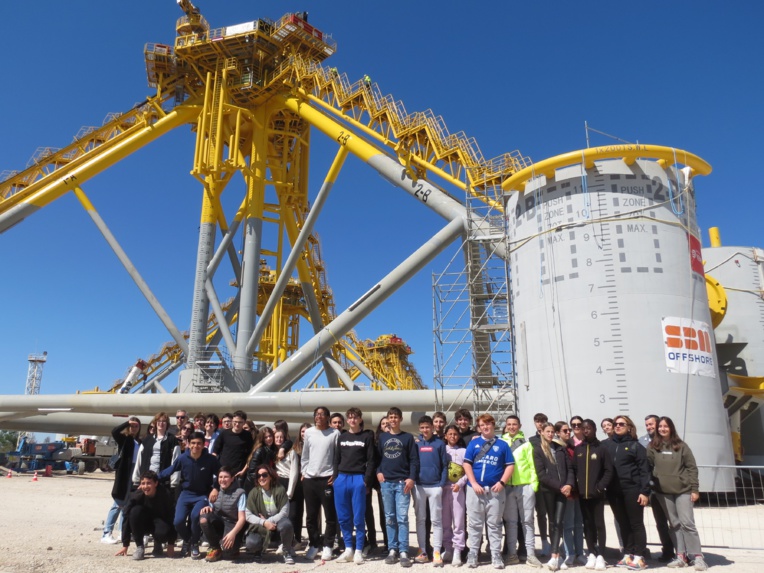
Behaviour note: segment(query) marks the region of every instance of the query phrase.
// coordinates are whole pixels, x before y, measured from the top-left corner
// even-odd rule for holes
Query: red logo
[[[691,234],[687,233],[691,263],[691,267],[693,271],[701,275],[704,275],[704,270],[702,256],[702,247],[699,239]]]
[[[695,350],[710,353],[711,351],[710,337],[707,331],[690,327],[683,327],[676,325],[667,325],[664,327],[665,333],[665,340],[668,348]]]

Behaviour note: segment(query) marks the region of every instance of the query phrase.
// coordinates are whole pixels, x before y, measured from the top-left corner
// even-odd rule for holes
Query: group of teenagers
[[[699,494],[698,471],[691,450],[678,436],[672,419],[649,415],[645,421],[647,434],[638,439],[636,426],[627,415],[601,421],[606,438],[598,440],[596,422],[575,415],[570,422],[549,423],[546,414],[535,415],[536,434],[526,439],[517,415],[507,416],[502,433],[491,414],[480,414],[473,430],[470,410],[459,409],[451,426],[442,412],[419,418],[416,435],[402,430],[403,413],[391,407],[374,432],[365,428],[361,410],[352,407],[343,415],[319,406],[313,413],[313,424],[303,423],[293,441],[283,420],[257,429],[242,411],[222,416],[197,414],[192,422],[181,409],[176,415],[177,428],[170,428],[168,415],[162,411],[154,417],[145,436],[141,436],[139,419],[132,417],[111,432],[120,448],[112,494],[114,502],[105,521],[103,543],[120,543],[112,534],[118,515],[122,514],[121,549],[115,554],[123,557],[134,540],[133,560],[145,559],[145,541],[153,537],[153,556],[174,556],[176,540],[181,539],[180,555],[210,561],[238,558],[242,547],[257,558],[273,544],[286,564],[294,564],[304,517],[307,534],[305,558],[362,564],[377,543],[372,497],[376,490],[387,564],[411,567],[412,563],[477,567],[484,531],[493,568],[522,563],[541,569],[540,556],[550,556],[545,566],[553,571],[580,564],[588,569],[606,570],[604,506],[610,504],[623,555],[616,565],[633,570],[647,569],[646,533],[643,516],[645,505],[652,504],[663,552],[660,559],[673,568],[707,569],[691,509]],[[413,499],[416,518],[416,551],[409,549],[409,508]],[[537,552],[534,513],[537,518],[541,549]],[[208,546],[205,556],[199,548],[202,536]]]

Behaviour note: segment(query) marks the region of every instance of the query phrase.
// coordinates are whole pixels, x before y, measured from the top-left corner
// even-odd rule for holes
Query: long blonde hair
[[[554,429],[554,425],[550,423],[545,423],[542,427],[539,433],[540,437],[540,442],[544,455],[554,464],[556,464],[556,460],[552,451],[551,450],[551,441],[546,438],[543,432],[548,426]]]

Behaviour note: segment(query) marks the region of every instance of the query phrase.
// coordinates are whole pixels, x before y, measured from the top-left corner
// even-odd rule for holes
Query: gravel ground
[[[368,573],[388,573],[396,567],[384,565],[384,554],[381,550],[363,565],[333,563],[309,562],[301,556],[296,565],[287,566],[270,553],[261,564],[245,558],[235,563],[228,561],[210,563],[188,559],[155,559],[150,557],[138,562],[131,559],[134,546],[130,548],[128,557],[114,557],[121,545],[108,545],[100,543],[102,525],[111,504],[112,475],[98,473],[82,475],[57,475],[34,482],[29,474],[15,474],[11,480],[4,477],[0,517],[2,525],[0,540],[0,572],[82,572],[107,573],[129,571],[176,573],[196,571],[256,571],[282,573],[300,573],[316,570],[356,571],[360,566]],[[761,571],[762,551],[712,548],[706,552],[706,559],[713,569],[750,573]],[[523,565],[508,567],[506,571],[541,571]],[[656,562],[649,562],[651,570],[672,571]],[[477,572],[493,570],[488,562],[482,562]],[[432,569],[432,565],[414,565],[413,570]],[[411,538],[413,543],[416,536],[412,526]],[[574,567],[581,573],[586,570],[582,567]],[[452,569],[448,564],[444,571]]]

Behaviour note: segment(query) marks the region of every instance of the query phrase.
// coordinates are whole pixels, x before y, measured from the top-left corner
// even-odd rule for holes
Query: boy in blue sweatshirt
[[[402,412],[398,407],[388,409],[387,417],[389,430],[380,434],[378,444],[380,462],[377,468],[377,477],[380,483],[386,520],[389,554],[385,560],[385,564],[394,564],[400,555],[400,563],[402,567],[411,567],[411,561],[408,556],[408,539],[409,535],[408,512],[411,494],[419,471],[419,459],[417,446],[412,435],[401,430]]]
[[[448,464],[444,441],[434,434],[433,419],[425,415],[419,419],[420,438],[417,442],[420,466],[419,474],[416,480],[415,493],[415,509],[417,528],[417,540],[419,547],[419,553],[415,559],[416,563],[425,563],[429,561],[426,549],[428,531],[425,526],[428,503],[429,507],[433,537],[433,563],[435,567],[443,567],[443,561],[441,557],[442,541],[442,488],[446,485]]]
[[[217,457],[207,452],[204,448],[204,432],[194,432],[189,441],[189,449],[182,455],[178,457],[172,465],[161,471],[158,475],[160,481],[168,477],[179,469],[181,473],[181,486],[182,490],[177,500],[174,521],[174,527],[183,541],[181,552],[181,558],[189,555],[194,559],[200,559],[199,542],[201,535],[200,514],[202,509],[217,500],[218,490],[215,477],[219,472],[221,467]]]

